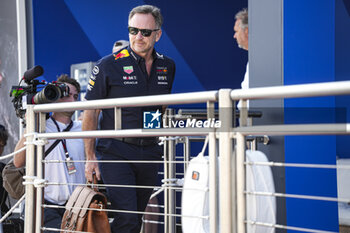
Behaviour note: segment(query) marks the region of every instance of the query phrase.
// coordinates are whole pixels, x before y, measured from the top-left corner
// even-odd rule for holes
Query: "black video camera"
[[[27,104],[38,104],[51,103],[55,102],[59,99],[69,95],[69,88],[67,84],[54,82],[48,83],[44,81],[40,81],[35,79],[43,74],[43,68],[40,66],[36,66],[31,69],[25,72],[23,77],[20,82],[18,86],[12,86],[10,93],[10,97],[14,97],[12,101],[16,112],[16,115],[21,118],[24,119]],[[39,85],[44,86],[42,90],[38,92],[37,89]],[[24,86],[21,86],[21,82],[24,81],[28,85]]]

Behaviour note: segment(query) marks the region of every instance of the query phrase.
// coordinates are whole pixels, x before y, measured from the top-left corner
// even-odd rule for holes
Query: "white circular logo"
[[[96,75],[99,73],[99,67],[97,66],[95,66],[92,71],[93,74]]]

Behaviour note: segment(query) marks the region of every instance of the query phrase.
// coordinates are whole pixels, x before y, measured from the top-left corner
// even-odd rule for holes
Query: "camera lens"
[[[34,104],[38,104],[51,103],[57,101],[60,97],[61,96],[61,92],[60,88],[54,85],[47,85],[44,89],[39,92],[34,96],[33,101]]]

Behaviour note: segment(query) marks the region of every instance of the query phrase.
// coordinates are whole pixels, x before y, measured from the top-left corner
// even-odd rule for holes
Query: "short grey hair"
[[[243,29],[248,28],[248,10],[249,9],[245,8],[243,9],[236,14],[235,17],[236,20],[240,20],[240,27]]]
[[[136,14],[138,13],[141,14],[152,14],[153,18],[154,17],[157,28],[158,29],[160,29],[163,23],[163,18],[161,14],[160,9],[154,6],[150,5],[142,5],[134,8],[130,11],[128,20],[130,23],[131,18]]]

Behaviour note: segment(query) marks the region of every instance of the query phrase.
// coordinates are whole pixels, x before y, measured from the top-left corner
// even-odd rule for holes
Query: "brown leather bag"
[[[85,186],[78,186],[74,191],[68,201],[66,205],[66,210],[63,217],[61,225],[61,229],[70,231],[79,231],[99,233],[110,233],[111,231],[108,219],[107,212],[103,211],[106,207],[107,201],[106,197],[103,194]],[[85,208],[92,208],[97,210],[88,210]]]

